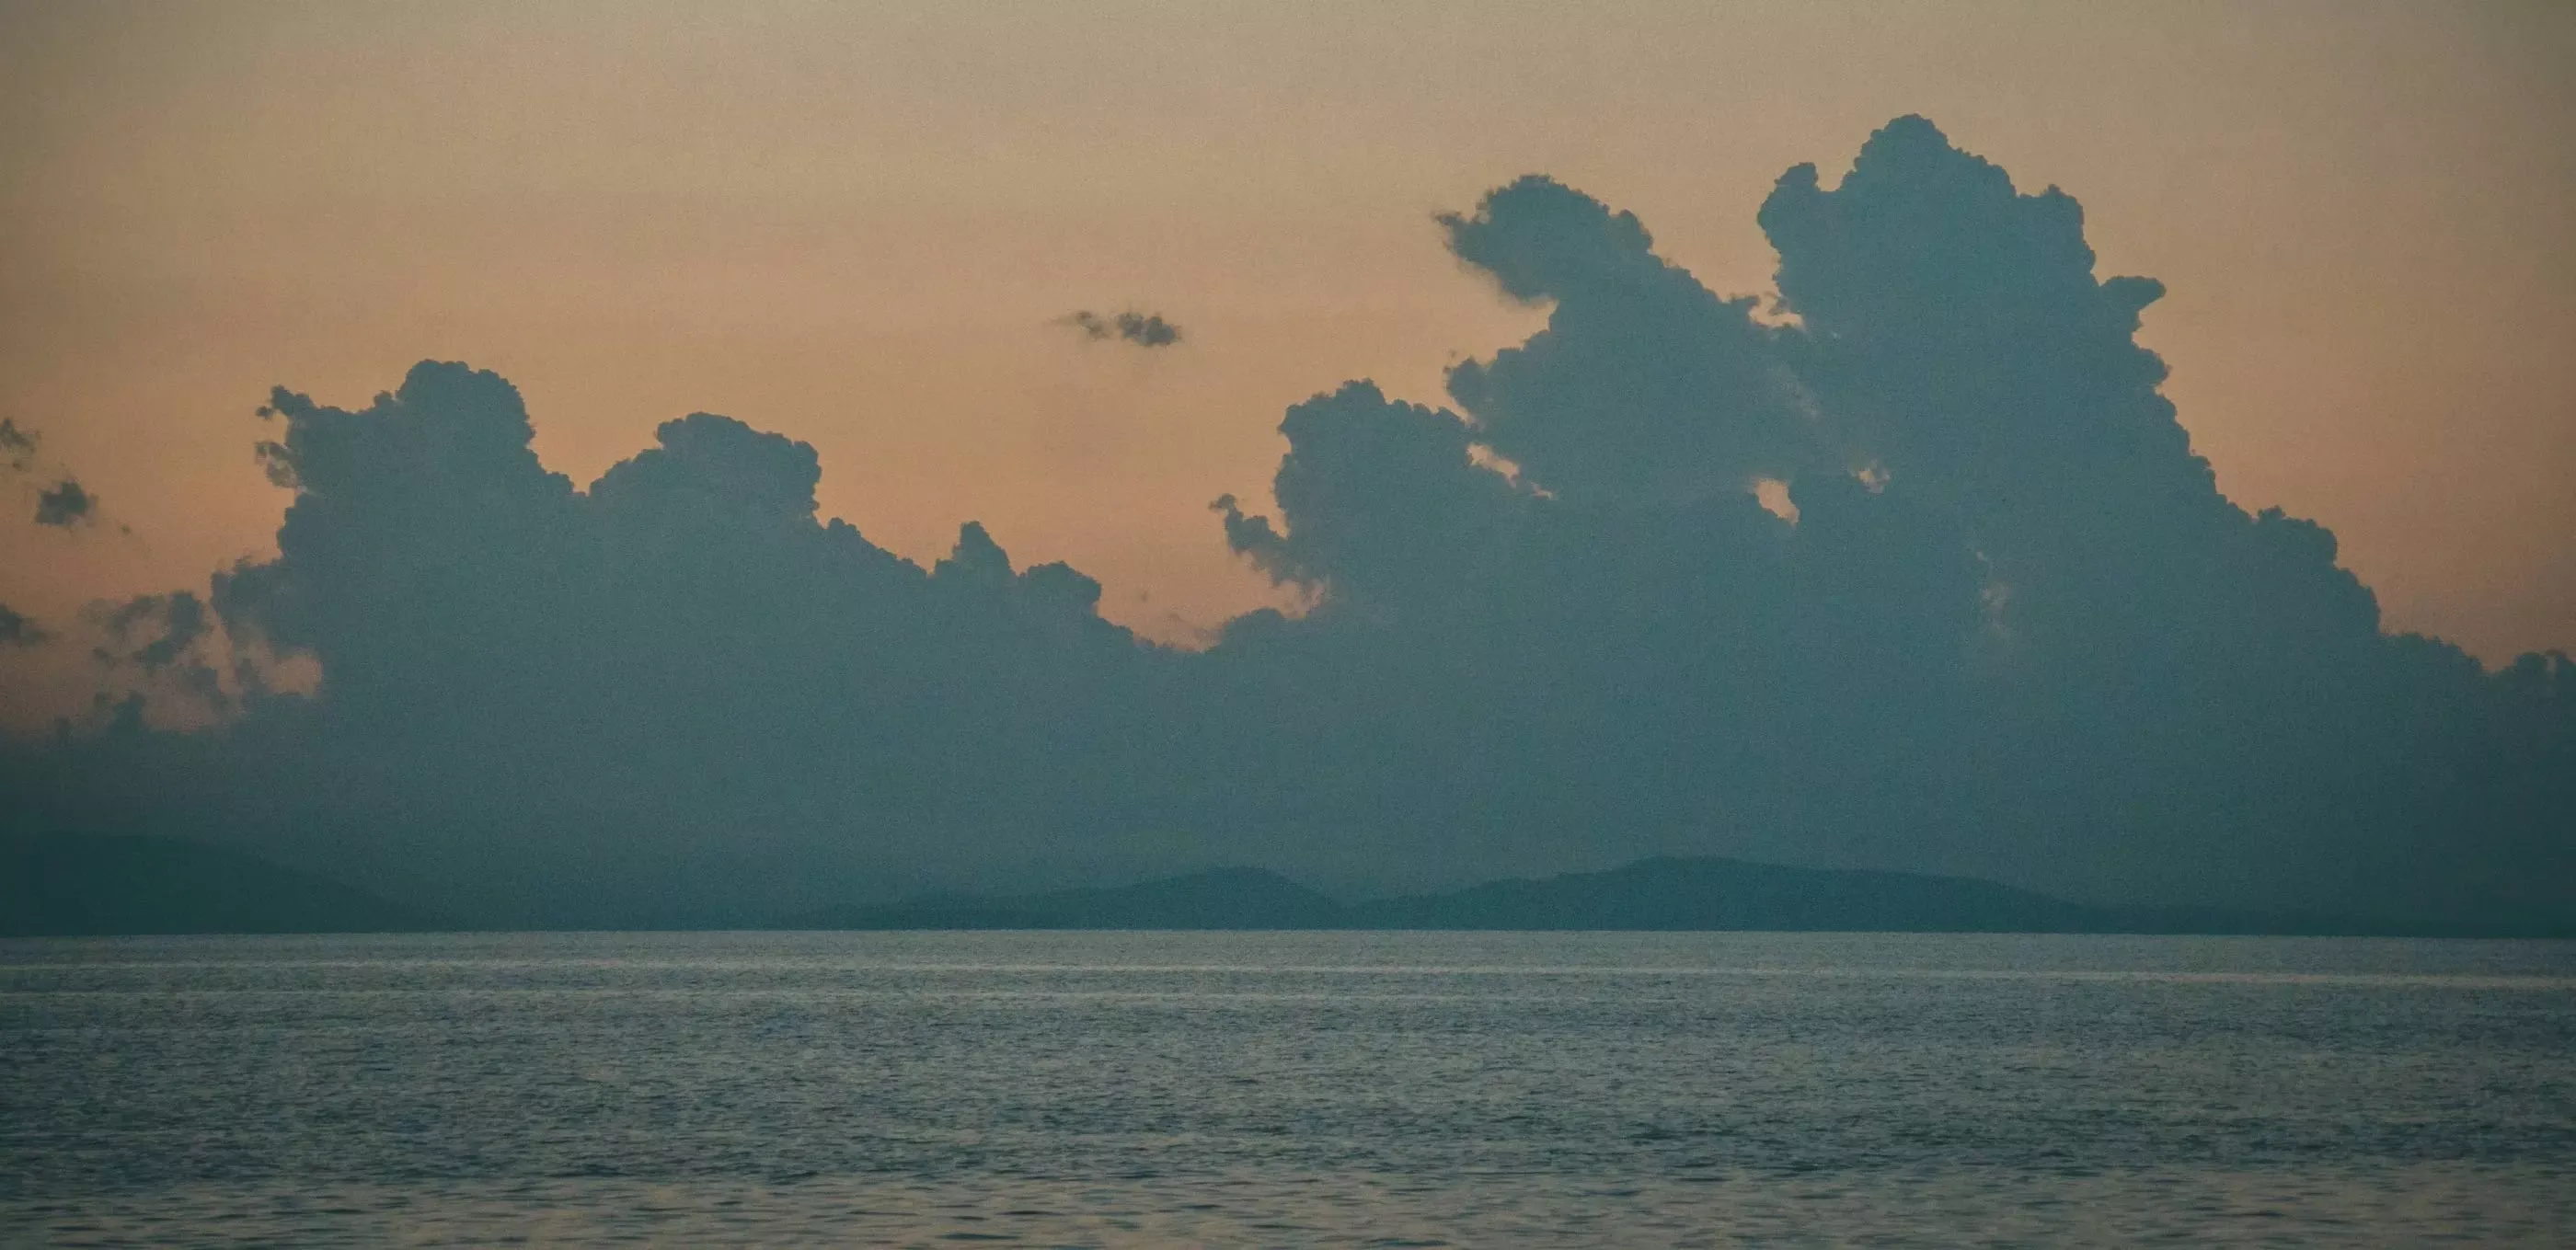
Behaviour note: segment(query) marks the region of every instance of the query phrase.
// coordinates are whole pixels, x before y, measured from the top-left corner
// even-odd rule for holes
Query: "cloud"
[[[1097,615],[1098,583],[1058,563],[1020,569],[980,525],[963,526],[954,553],[927,571],[814,512],[820,468],[812,446],[705,412],[661,424],[652,446],[612,466],[584,491],[538,463],[526,408],[507,381],[460,365],[425,362],[367,408],[341,410],[281,388],[268,407],[285,426],[274,458],[297,485],[272,560],[239,566],[216,579],[211,602],[231,639],[320,662],[320,700],[280,702],[270,720],[316,736],[299,761],[324,773],[338,760],[379,782],[341,797],[367,814],[396,799],[427,839],[464,838],[494,855],[551,857],[521,883],[536,901],[461,900],[470,912],[527,916],[669,896],[674,915],[748,906],[779,888],[776,867],[674,868],[719,830],[787,841],[811,862],[953,859],[944,848],[971,829],[994,848],[1045,838],[1098,812],[1048,810],[1068,789],[1112,791],[1153,737],[1102,728],[1124,716],[1146,649]],[[668,879],[595,888],[563,865],[595,856],[668,868]]]
[[[1237,617],[1199,654],[1149,646],[1098,615],[1100,584],[1063,563],[1025,566],[973,520],[927,569],[817,511],[821,463],[810,445],[710,413],[682,416],[585,487],[539,463],[520,394],[496,374],[430,361],[359,409],[273,392],[263,466],[294,493],[272,557],[224,571],[207,592],[136,600],[105,622],[115,665],[247,693],[225,727],[187,735],[125,726],[0,764],[53,779],[54,818],[177,822],[491,923],[738,922],[935,883],[1048,884],[1226,863],[1256,863],[1363,892],[1696,853],[1980,875],[2096,901],[2209,903],[2560,923],[2576,920],[2576,664],[2536,655],[2494,674],[2440,641],[2388,634],[2324,526],[2225,498],[2160,389],[2164,365],[2134,338],[2155,283],[2098,274],[2072,197],[2028,192],[1919,118],[1873,134],[1842,178],[1790,169],[1756,218],[1779,254],[1776,325],[1660,257],[1645,223],[1546,177],[1516,179],[1439,221],[1452,254],[1549,318],[1526,340],[1451,368],[1445,408],[1353,380],[1287,408],[1269,505],[1218,497],[1212,533],[1305,605]],[[314,695],[267,694],[241,655],[318,663]],[[1084,333],[1137,342],[1152,324],[1088,316]],[[222,684],[207,676],[217,633],[237,657]],[[1762,482],[1784,483],[1794,522],[1756,498]]]
[[[41,472],[57,480],[36,492],[35,524],[67,530],[99,520],[98,499],[71,474],[46,466],[38,451],[41,433],[20,426],[10,419],[0,419],[0,476],[20,476]],[[131,532],[125,526],[119,525],[120,532]]]
[[[1953,147],[1930,121],[1908,116],[1873,134],[1839,188],[1823,190],[1812,165],[1787,172],[1758,216],[1780,254],[1780,299],[1805,328],[1789,338],[1798,374],[1856,457],[1928,497],[1988,565],[2021,637],[2098,652],[2106,629],[2121,634],[2111,657],[2198,668],[2197,648],[2257,640],[2217,638],[2244,622],[2269,621],[2278,641],[2299,649],[2369,647],[2377,635],[2376,603],[2351,575],[2336,568],[2332,535],[2274,510],[2251,516],[2224,498],[2163,395],[2164,363],[2133,340],[2141,311],[2164,292],[2151,278],[2094,278],[2079,205],[2057,189],[2021,195],[2000,168]]]
[[[1119,340],[1145,348],[1171,346],[1181,341],[1182,333],[1178,326],[1168,322],[1159,314],[1143,314],[1129,310],[1106,316],[1087,310],[1079,310],[1063,318],[1063,323],[1076,327],[1090,341]]]
[[[90,520],[96,512],[96,498],[75,479],[65,478],[39,493],[35,522],[40,525],[62,528],[70,528]]]
[[[1279,428],[1291,444],[1272,484],[1289,532],[1281,535],[1266,518],[1244,516],[1229,496],[1218,501],[1229,543],[1278,580],[1329,588],[1329,603],[1388,613],[1460,584],[1461,556],[1482,552],[1497,529],[1510,526],[1533,498],[1470,457],[1471,429],[1454,413],[1388,400],[1372,382],[1354,382],[1290,408]]]
[[[1518,301],[1552,304],[1548,327],[1521,345],[1449,369],[1449,392],[1475,422],[1478,439],[1569,500],[1682,500],[1750,488],[1756,478],[1783,478],[1820,455],[1765,328],[1751,318],[1755,297],[1721,299],[1652,251],[1652,238],[1637,218],[1535,174],[1489,192],[1473,215],[1445,214],[1438,218],[1453,253]]]
[[[2477,898],[2530,912],[2559,905],[2515,875],[2576,869],[2567,783],[2534,766],[2442,770],[2486,754],[2423,718],[2471,713],[2497,686],[2447,645],[2380,635],[2376,605],[2318,524],[2226,500],[2159,390],[2164,365],[2133,340],[2154,281],[2096,277],[2075,201],[2054,189],[2030,195],[1920,118],[1904,118],[1873,136],[1837,188],[1806,166],[1787,173],[1759,216],[1780,254],[1779,299],[1796,323],[1766,327],[1655,256],[1645,226],[1547,178],[1524,178],[1489,193],[1475,213],[1440,217],[1454,252],[1515,300],[1552,303],[1549,325],[1527,342],[1450,372],[1461,415],[1393,403],[1359,385],[1290,409],[1275,522],[1219,499],[1227,542],[1270,574],[1319,593],[1307,619],[1243,621],[1222,647],[1306,657],[1297,688],[1321,721],[1375,725],[1383,775],[1346,777],[1377,805],[1493,827],[1586,827],[1593,847],[1643,853],[1668,837],[1795,860],[1914,867],[2036,881],[2078,893],[2419,909]],[[2438,815],[2480,785],[2521,796],[2470,834]],[[1762,476],[1787,479],[1795,525],[1754,510],[1745,493]],[[2517,749],[2572,758],[2555,693],[2532,697],[2560,718]],[[2556,691],[2564,660],[2537,657],[2530,689]],[[1514,462],[1509,479],[1470,454],[1480,443]]]
[[[38,438],[37,432],[19,427],[13,419],[0,418],[0,467],[12,472],[24,472],[32,466]]]
[[[4,604],[0,604],[0,646],[31,647],[42,645],[50,636],[34,621]]]
[[[106,610],[102,624],[107,643],[94,653],[102,663],[138,665],[146,674],[157,673],[180,659],[212,631],[213,619],[202,599],[191,591],[178,591],[165,594],[140,596]]]

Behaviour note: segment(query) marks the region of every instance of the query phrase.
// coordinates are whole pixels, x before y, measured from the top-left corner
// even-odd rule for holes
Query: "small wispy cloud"
[[[54,484],[37,489],[34,522],[40,526],[69,530],[100,520],[99,499],[62,465],[38,454],[43,433],[17,423],[14,419],[0,418],[0,479],[51,479]],[[125,526],[118,525],[119,531],[131,533]]]
[[[1170,346],[1182,340],[1182,330],[1158,313],[1151,314],[1128,311],[1105,315],[1088,310],[1079,310],[1060,320],[1062,324],[1073,325],[1092,341],[1120,340],[1146,348]]]
[[[40,493],[35,518],[36,524],[69,529],[91,519],[97,509],[97,498],[76,480],[68,477]]]
[[[0,467],[13,472],[23,472],[32,465],[36,444],[36,432],[18,426],[13,419],[0,418]]]

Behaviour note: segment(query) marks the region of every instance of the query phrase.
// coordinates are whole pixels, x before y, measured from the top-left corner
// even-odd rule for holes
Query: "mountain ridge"
[[[1874,870],[1804,868],[1717,857],[1663,856],[1601,871],[1496,880],[1455,890],[1343,904],[1269,870],[1235,867],[1167,877],[1126,886],[998,896],[941,895],[884,905],[829,908],[788,919],[779,928],[874,930],[925,929],[1377,929],[1381,930],[1946,932],[2358,936],[2541,936],[2400,919],[2182,906],[2108,906],[2072,902],[1981,879]]]
[[[1266,868],[1235,866],[1171,875],[1118,886],[992,895],[953,893],[809,910],[752,927],[770,930],[1377,930],[1898,932],[2457,937],[2569,937],[2502,924],[2475,926],[2393,918],[2219,908],[2082,904],[1982,879],[1880,870],[1806,868],[1719,857],[1661,856],[1603,870],[1491,881],[1444,891],[1344,903]],[[157,835],[57,833],[0,837],[0,937],[208,933],[411,932],[477,929],[417,908],[226,848]]]

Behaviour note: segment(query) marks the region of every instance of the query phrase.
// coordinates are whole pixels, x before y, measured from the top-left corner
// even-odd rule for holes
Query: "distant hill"
[[[2100,931],[2107,918],[2091,908],[1984,881],[1889,872],[1802,869],[1728,859],[1667,857],[1644,860],[1612,870],[1532,880],[1500,880],[1449,893],[1384,900],[1352,908],[1354,919],[1371,927],[1459,929],[1798,930],[1825,931]]]
[[[1607,871],[1492,882],[1456,891],[1343,905],[1273,873],[1233,868],[1115,888],[997,897],[944,896],[882,906],[841,908],[800,917],[781,927],[837,929],[1300,929],[2000,932],[2414,935],[2433,931],[2379,920],[2185,908],[2095,907],[1984,881],[1883,871],[1805,869],[1727,859],[1666,857],[1645,860]]]
[[[226,849],[164,837],[96,834],[51,834],[0,838],[0,937],[138,934],[422,931],[448,927],[425,915],[366,893]]]
[[[1270,871],[1226,868],[1117,887],[999,896],[941,895],[882,905],[837,907],[790,918],[774,928],[867,930],[1050,929],[1223,930],[1328,929],[1465,930],[1660,930],[2435,935],[2452,931],[2369,919],[2200,909],[2087,906],[1981,880],[1890,872],[1796,868],[1720,858],[1656,858],[1605,871],[1491,882],[1455,891],[1344,904]],[[0,837],[0,937],[130,934],[424,931],[456,927],[412,908],[238,852],[161,836],[51,834]]]

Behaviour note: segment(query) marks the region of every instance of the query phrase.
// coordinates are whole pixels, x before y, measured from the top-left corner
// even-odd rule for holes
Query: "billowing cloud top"
[[[2159,389],[2164,365],[2134,339],[2154,281],[2097,275],[2073,198],[2025,192],[1917,117],[1875,133],[1834,187],[1807,165],[1784,174],[1758,216],[1779,257],[1776,323],[1659,257],[1645,225],[1549,178],[1520,178],[1440,223],[1455,257],[1549,318],[1529,340],[1449,371],[1450,409],[1403,402],[1353,381],[1288,409],[1271,517],[1219,498],[1222,539],[1312,606],[1237,618],[1204,654],[1149,647],[1097,616],[1098,583],[1061,564],[1021,569],[978,524],[927,571],[816,515],[813,448],[709,413],[684,417],[584,490],[538,463],[518,393],[494,374],[429,362],[361,411],[278,391],[268,469],[296,490],[274,558],[219,575],[208,605],[237,654],[310,655],[323,675],[314,698],[264,694],[253,665],[218,656],[196,598],[153,600],[108,659],[248,693],[223,729],[174,735],[134,724],[10,760],[61,820],[187,823],[502,922],[750,919],[936,877],[1260,863],[1355,888],[1410,885],[1690,852],[1985,875],[2097,899],[2194,901],[2558,924],[2576,919],[2576,672],[2552,654],[2490,673],[2446,643],[2390,635],[2319,525],[2226,500]],[[1756,501],[1762,482],[1784,483],[1794,521]]]
[[[1480,440],[1568,498],[1677,501],[1743,489],[1757,477],[1783,478],[1819,458],[1808,423],[1800,420],[1769,333],[1752,319],[1753,298],[1721,299],[1653,252],[1651,236],[1637,220],[1544,177],[1528,176],[1490,193],[1474,216],[1446,215],[1439,219],[1459,260],[1488,273],[1512,298],[1552,304],[1548,327],[1521,346],[1451,369],[1450,394],[1476,421]]]

